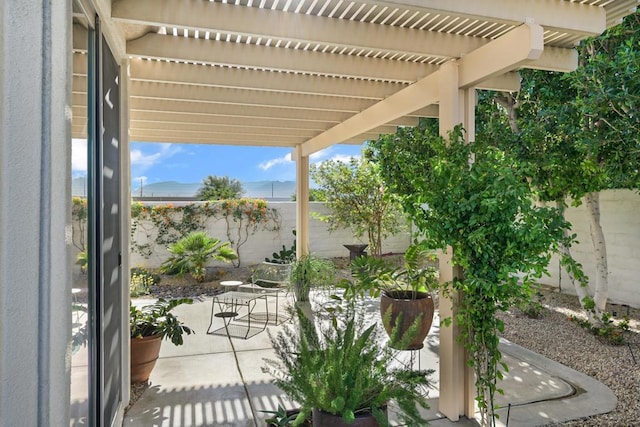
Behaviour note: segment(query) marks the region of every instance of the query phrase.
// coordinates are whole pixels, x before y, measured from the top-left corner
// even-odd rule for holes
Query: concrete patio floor
[[[264,426],[264,419],[270,416],[260,411],[276,409],[280,402],[288,408],[294,407],[271,382],[271,377],[261,371],[264,358],[274,358],[267,332],[263,332],[247,340],[206,334],[211,316],[212,303],[210,299],[187,306],[177,307],[174,311],[184,322],[196,331],[196,335],[186,336],[184,345],[178,348],[165,341],[159,359],[150,379],[150,386],[125,416],[123,426],[189,427],[194,426],[244,427]],[[506,393],[497,397],[500,417],[497,426],[534,426],[563,421],[611,411],[616,407],[617,399],[610,389],[592,378],[514,344],[502,341],[501,348],[509,370],[500,386]],[[438,411],[438,347],[439,323],[436,312],[436,318],[424,347],[414,359],[414,366],[437,370],[431,378],[435,388],[430,390],[428,402],[431,408],[425,415],[432,426],[468,426],[477,424],[465,418],[455,423],[444,418]],[[368,302],[364,307],[372,318],[376,318],[377,302]],[[400,352],[398,358],[408,362],[412,352]],[[214,318],[214,328],[223,326],[222,319]],[[269,325],[267,329],[274,333],[282,326]],[[270,310],[275,308],[272,300]]]

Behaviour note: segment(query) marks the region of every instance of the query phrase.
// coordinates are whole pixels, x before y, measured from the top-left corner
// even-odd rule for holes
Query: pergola
[[[82,0],[85,9],[98,13],[111,39],[111,47],[130,77],[121,83],[125,125],[131,141],[142,141],[291,147],[297,166],[297,235],[299,251],[306,249],[308,241],[308,183],[309,155],[338,142],[358,144],[400,127],[416,125],[420,117],[438,117],[441,134],[462,122],[470,139],[474,137],[474,113],[476,89],[515,91],[519,89],[519,69],[528,68],[569,72],[579,65],[575,45],[587,37],[598,35],[634,11],[638,0],[372,0],[366,1],[332,0]],[[464,351],[456,342],[456,326],[441,329],[440,360],[440,411],[454,421],[461,415],[474,416],[473,374],[466,365]],[[85,15],[78,13],[74,18],[73,59],[73,136],[84,137],[87,114],[87,76]],[[448,262],[448,254],[441,254],[441,279],[448,280],[458,273]],[[453,302],[441,301],[441,316],[452,314]]]

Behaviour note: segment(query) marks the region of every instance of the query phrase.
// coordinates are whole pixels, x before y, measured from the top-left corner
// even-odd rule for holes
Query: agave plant
[[[172,255],[160,266],[160,271],[167,274],[181,274],[188,273],[198,282],[203,282],[205,278],[206,270],[205,266],[210,258],[220,261],[229,262],[237,257],[229,242],[221,243],[219,239],[211,238],[204,232],[194,232],[179,240],[167,249]]]

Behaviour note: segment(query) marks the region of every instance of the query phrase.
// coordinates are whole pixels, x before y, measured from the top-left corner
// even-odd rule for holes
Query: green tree
[[[219,176],[210,175],[203,180],[203,185],[196,194],[196,198],[203,201],[212,200],[220,200],[237,199],[244,193],[241,182],[237,179],[226,176],[219,177]]]
[[[637,112],[640,107],[640,80],[636,77],[640,64],[640,13],[626,17],[623,24],[609,30],[601,36],[584,41],[579,47],[580,66],[574,73],[565,74],[528,70],[522,72],[522,87],[518,94],[491,94],[482,96],[478,111],[478,134],[492,135],[494,140],[502,142],[501,146],[529,165],[531,173],[528,178],[537,189],[542,200],[555,203],[563,212],[569,197],[575,206],[585,202],[590,216],[590,235],[594,250],[596,271],[594,293],[590,295],[586,286],[587,280],[573,260],[569,245],[563,248],[563,261],[583,307],[589,310],[592,324],[601,320],[608,297],[608,273],[606,243],[600,220],[599,192],[606,189],[624,188],[638,189],[640,181],[640,124]]]
[[[312,202],[320,202],[320,201],[324,202],[326,201],[326,197],[325,192],[323,189],[316,188],[313,188],[309,189],[309,201]],[[291,201],[296,201],[297,197],[295,193],[291,197]]]
[[[388,189],[400,195],[403,207],[431,247],[445,249],[448,245],[453,248],[453,264],[464,268],[463,277],[445,285],[445,292],[453,291],[462,292],[457,318],[445,322],[457,321],[461,329],[461,340],[469,355],[468,363],[474,367],[478,405],[485,425],[493,418],[494,395],[498,390],[495,379],[501,378],[498,332],[505,327],[495,314],[529,297],[532,283],[544,273],[549,260],[549,252],[557,249],[557,243],[563,239],[563,231],[568,225],[554,208],[535,206],[533,192],[526,178],[528,174],[527,167],[491,142],[479,138],[474,142],[466,144],[460,127],[451,133],[447,141],[427,126],[422,128],[402,128],[392,135],[385,135],[371,143],[372,157],[378,163]]]
[[[345,227],[351,227],[356,237],[362,236],[366,233],[371,252],[374,256],[380,256],[382,249],[382,239],[388,235],[398,232],[400,228],[399,205],[397,197],[392,193],[387,191],[380,175],[379,166],[365,158],[359,158],[352,157],[348,163],[336,161],[326,161],[316,165],[312,165],[310,172],[311,177],[320,187],[324,192],[326,199],[326,205],[331,213],[327,215],[314,214],[317,218],[328,223],[330,231]]]

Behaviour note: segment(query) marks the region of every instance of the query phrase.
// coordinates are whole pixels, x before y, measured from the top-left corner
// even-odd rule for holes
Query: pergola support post
[[[297,249],[296,256],[299,258],[304,255],[309,253],[309,156],[303,156],[301,146],[294,148],[292,155],[296,163],[296,243]]]
[[[472,419],[475,411],[474,380],[473,371],[466,363],[467,356],[463,345],[457,341],[460,331],[456,320],[457,304],[462,296],[460,292],[453,292],[445,296],[441,290],[439,301],[439,307],[440,319],[449,318],[453,321],[449,327],[440,327],[440,379],[439,411],[452,421],[457,421],[462,414]],[[447,137],[449,131],[453,129],[455,125],[461,124],[465,127],[467,140],[474,140],[475,124],[475,89],[460,90],[458,76],[458,62],[452,61],[441,66],[439,79],[440,87],[439,131],[442,136]],[[446,251],[440,251],[439,258],[440,282],[444,283],[462,277],[462,268],[452,265],[453,249],[449,247]]]

